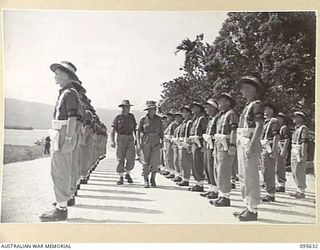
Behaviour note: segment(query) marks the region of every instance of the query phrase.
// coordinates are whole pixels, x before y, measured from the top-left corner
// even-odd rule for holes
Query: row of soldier
[[[187,186],[190,191],[201,192],[201,196],[209,198],[209,203],[217,207],[231,206],[230,196],[233,184],[231,180],[234,166],[238,166],[238,175],[240,182],[240,187],[245,206],[244,210],[233,214],[241,221],[247,221],[258,220],[258,206],[261,202],[274,202],[276,192],[285,192],[286,174],[285,168],[289,145],[291,142],[291,163],[293,178],[298,190],[290,196],[300,199],[305,197],[307,148],[308,129],[305,124],[306,116],[305,112],[299,111],[294,112],[293,116],[296,127],[291,139],[289,127],[286,123],[288,117],[283,113],[277,113],[277,108],[271,103],[263,104],[259,99],[263,91],[263,86],[257,78],[252,76],[244,76],[238,83],[241,94],[247,101],[246,105],[239,118],[233,109],[236,104],[235,99],[228,93],[221,93],[216,100],[210,99],[205,103],[194,102],[189,106],[183,106],[179,112],[161,117],[156,114],[157,106],[154,101],[148,101],[144,110],[148,112],[140,121],[136,132],[136,121],[134,115],[130,113],[131,103],[126,99],[118,106],[122,108],[122,113],[115,118],[112,125],[111,142],[111,147],[117,147],[117,171],[120,177],[118,185],[124,184],[124,177],[129,183],[133,183],[130,173],[134,167],[135,143],[143,167],[142,172],[145,188],[156,187],[155,177],[162,159],[165,163],[161,173],[175,182],[180,186]],[[259,170],[261,166],[263,176],[263,180],[266,196],[260,198],[260,185]],[[204,192],[204,180],[208,181],[209,191]],[[191,175],[195,181],[195,185],[189,187]],[[276,187],[276,175],[280,186]],[[117,141],[114,140],[117,133]]]
[[[52,127],[49,131],[51,139],[51,174],[56,201],[52,203],[53,209],[40,215],[40,220],[44,222],[49,221],[57,221],[66,220],[68,216],[67,206],[75,206],[75,195],[76,197],[81,184],[86,184],[92,171],[96,168],[100,160],[106,156],[107,128],[101,121],[94,108],[91,104],[91,100],[86,95],[86,91],[76,74],[76,68],[71,62],[63,61],[64,62],[52,64],[50,67],[51,71],[55,73],[55,81],[60,87],[59,93],[55,107],[52,123]]]
[[[233,213],[241,221],[257,220],[258,216],[257,210],[261,199],[260,194],[259,166],[261,161],[262,169],[267,196],[263,197],[261,201],[270,202],[275,201],[275,168],[276,164],[281,185],[277,191],[285,191],[285,160],[290,139],[288,129],[281,125],[281,113],[277,119],[274,105],[262,103],[259,98],[263,92],[263,87],[259,80],[252,76],[245,76],[239,82],[240,93],[248,102],[239,118],[233,108],[236,103],[231,94],[223,93],[216,100],[210,99],[204,104],[193,102],[191,106],[183,106],[180,111],[174,115],[174,120],[165,128],[160,116],[156,114],[158,107],[154,101],[148,101],[144,110],[148,113],[140,119],[138,127],[134,116],[130,111],[131,103],[126,99],[119,105],[123,111],[113,120],[111,135],[111,146],[116,148],[118,162],[116,170],[119,175],[118,185],[124,184],[124,179],[132,183],[131,173],[135,164],[135,153],[140,156],[145,188],[156,187],[156,175],[159,171],[161,152],[170,170],[169,172],[163,171],[180,186],[188,186],[191,174],[197,183],[188,190],[201,193],[202,196],[209,198],[211,204],[219,207],[230,206],[231,183],[232,167],[236,158],[241,191],[245,206],[245,210]],[[100,160],[105,157],[107,137],[106,126],[99,119],[85,94],[85,90],[75,73],[77,68],[69,62],[58,63],[50,66],[55,75],[56,82],[61,86],[55,109],[51,132],[52,144],[51,172],[56,200],[54,209],[40,216],[40,221],[54,221],[67,219],[67,207],[75,204],[75,196],[81,184],[85,184]],[[294,180],[297,186],[297,192],[291,195],[296,198],[304,198],[307,143],[308,130],[304,123],[306,115],[303,111],[298,111],[293,114],[296,129],[292,137],[291,163]],[[204,179],[208,181],[209,191],[204,193]],[[204,115],[204,109],[209,117],[208,124]]]

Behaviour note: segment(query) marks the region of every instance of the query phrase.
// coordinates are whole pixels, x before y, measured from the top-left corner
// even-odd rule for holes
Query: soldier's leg
[[[150,142],[147,142],[141,145],[141,153],[142,171],[142,175],[146,181],[147,179],[148,181],[148,177],[150,173],[150,169],[151,151],[151,146]]]
[[[296,174],[297,191],[304,194],[307,186],[306,185],[306,161],[301,161],[303,162],[298,162],[295,169],[296,170]]]
[[[207,149],[207,153],[206,151],[207,157],[207,166],[209,173],[210,184],[209,182],[210,186],[211,184],[211,191],[217,193],[218,191],[216,176],[215,164],[215,160],[213,154],[213,149]]]
[[[135,152],[134,137],[132,136],[128,136],[127,138],[128,144],[127,142],[126,154],[125,159],[126,157],[126,171],[129,175],[130,173],[130,171],[133,170],[135,163]]]
[[[237,174],[238,176],[238,162],[237,155],[236,153],[235,158],[233,162],[232,169],[232,174],[231,181],[234,186],[237,179],[238,179]]]
[[[258,170],[260,154],[259,153],[255,153],[250,156],[250,158],[244,158],[243,164],[244,168],[243,177],[244,177],[245,191],[246,195],[245,199],[247,206],[248,210],[252,212],[256,212],[257,208],[260,203],[260,189],[259,174],[259,170]]]
[[[174,154],[174,158],[173,156],[174,162],[175,174],[176,176],[175,181],[180,181],[181,177],[181,170],[179,162],[179,149],[176,147],[173,148]]]
[[[285,187],[286,179],[286,172],[285,168],[287,155],[283,156],[279,155],[277,159],[276,158],[276,162],[275,166],[276,170],[277,180],[280,186],[281,187]]]
[[[238,145],[237,147],[237,151],[238,169],[238,173],[240,185],[240,189],[242,198],[245,202],[246,192],[246,188],[244,180],[244,161],[245,157],[244,153],[244,148],[242,145]]]
[[[126,152],[127,143],[126,139],[124,135],[119,135],[118,133],[117,138],[117,142],[116,155],[118,163],[116,168],[116,172],[120,175],[118,176],[123,176],[123,174],[125,171],[125,166],[124,168]]]
[[[168,143],[167,155],[168,159],[168,164],[169,170],[172,176],[176,175],[175,174],[174,157],[174,150],[173,145],[172,143]]]
[[[224,197],[229,199],[230,198],[231,188],[231,184],[230,180],[231,180],[232,167],[234,159],[234,156],[229,155],[228,152],[222,151],[218,152],[217,153],[217,177],[219,192],[219,197]]]
[[[55,197],[57,202],[57,205],[63,207],[67,207],[67,202],[70,198],[71,194],[71,186],[72,172],[72,168],[71,161],[72,153],[66,153],[64,154],[58,151],[54,151],[52,155],[51,160],[51,174],[53,182],[54,188]]]
[[[182,172],[183,181],[186,183],[189,183],[191,174],[191,170],[192,154],[187,152],[188,151],[184,148],[180,149],[179,150],[179,161]]]

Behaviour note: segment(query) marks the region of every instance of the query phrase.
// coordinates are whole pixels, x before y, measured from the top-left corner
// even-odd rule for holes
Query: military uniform
[[[307,126],[303,124],[299,125],[296,125],[295,130],[292,135],[291,163],[293,179],[297,187],[297,193],[290,195],[296,198],[305,198],[305,189],[307,188],[306,183],[306,170],[307,152],[308,130]],[[295,115],[300,115],[306,117],[306,115],[302,112],[295,112]],[[305,147],[303,150],[303,143]],[[301,151],[305,150],[305,152]]]
[[[164,131],[164,150],[166,162],[166,166],[169,168],[170,174],[166,177],[169,178],[174,178],[175,176],[174,156],[174,148],[175,146],[172,140],[173,135],[174,137],[174,132],[178,124],[174,121],[172,121],[167,127]]]
[[[174,131],[172,140],[174,141],[173,144],[173,160],[175,173],[175,177],[173,180],[174,182],[178,182],[177,183],[182,181],[181,170],[181,168],[179,160],[179,148],[181,148],[180,137],[179,139],[180,130],[182,123],[178,124],[178,123],[175,124],[177,125]]]
[[[205,177],[204,174],[204,158],[203,149],[204,151],[203,144],[203,135],[206,131],[207,122],[206,121],[205,117],[201,114],[199,114],[199,115],[195,117],[192,125],[190,133],[190,137],[192,144],[192,172],[194,177],[196,181],[196,185],[191,189],[189,190],[194,191],[203,191],[203,182]],[[199,189],[197,188],[200,187]]]
[[[217,181],[219,192],[219,199],[214,202],[215,206],[230,206],[231,181],[232,169],[233,163],[236,155],[230,155],[228,150],[232,147],[236,147],[235,142],[231,143],[232,139],[230,137],[232,132],[236,130],[238,126],[238,117],[234,110],[230,109],[229,110],[221,111],[217,119],[215,139],[214,146],[215,162],[215,166],[217,175]]]
[[[182,174],[183,181],[177,184],[180,186],[189,186],[189,182],[191,174],[192,164],[192,154],[190,142],[189,143],[190,137],[190,132],[192,125],[192,119],[185,119],[181,124],[181,126],[179,130],[179,138],[181,143],[182,143],[181,147],[178,148],[179,152],[178,154],[179,156],[178,160],[179,164]]]
[[[278,154],[277,149],[274,153],[273,157],[270,155],[273,150],[273,143],[274,137],[279,135],[279,131],[280,127],[279,122],[276,118],[272,118],[268,119],[265,119],[261,143],[262,147],[261,162],[262,171],[264,182],[265,188],[268,195],[261,200],[264,201],[274,201],[275,191],[275,165]]]
[[[279,150],[279,154],[276,160],[276,164],[275,169],[276,167],[276,172],[277,180],[280,186],[284,188],[285,187],[286,179],[286,169],[285,169],[287,157],[288,157],[288,150],[285,150],[284,149],[285,144],[285,140],[289,139],[290,141],[290,130],[288,126],[288,125],[285,124],[281,126],[279,134],[279,144],[278,148]],[[281,152],[284,150],[284,154],[282,155],[281,156]]]
[[[135,143],[134,134],[136,131],[136,126],[137,124],[134,115],[131,113],[126,114],[128,115],[120,114],[114,119],[112,126],[117,133],[117,147],[116,152],[118,163],[116,171],[120,174],[127,172],[129,173],[134,167],[135,161]]]
[[[82,129],[82,139],[80,149],[80,159],[81,179],[80,183],[82,184],[86,184],[87,182],[90,166],[89,160],[90,154],[89,155],[90,151],[89,152],[90,147],[92,134],[93,132],[91,124],[92,122],[92,113],[88,110],[86,110],[86,112]]]
[[[152,172],[151,181],[152,186],[155,186],[154,178],[156,173],[158,172],[158,167],[160,164],[160,154],[161,144],[163,140],[164,135],[163,134],[163,125],[160,117],[156,114],[151,118],[148,114],[140,119],[138,128],[138,132],[142,135],[140,139],[140,144],[142,152],[141,151],[142,171],[142,176],[144,176],[145,182],[145,187],[149,187],[148,184],[149,181],[148,176]],[[155,102],[148,102],[145,110],[153,108],[156,109]]]
[[[59,64],[51,64],[50,69],[57,74],[55,75],[63,74],[67,74],[69,78],[70,82],[66,84],[62,82],[57,82],[61,87],[55,107],[52,123],[52,128],[50,131],[52,153],[51,158],[51,176],[53,181],[55,198],[56,199],[55,208],[49,212],[41,214],[38,218],[42,221],[53,221],[66,220],[68,216],[67,209],[68,202],[71,196],[72,160],[72,155],[77,143],[77,135],[71,128],[67,131],[68,126],[74,123],[74,122],[78,116],[79,102],[78,96],[76,90],[73,89],[72,80],[78,80],[77,76],[75,75],[76,67],[69,62],[64,61]]]

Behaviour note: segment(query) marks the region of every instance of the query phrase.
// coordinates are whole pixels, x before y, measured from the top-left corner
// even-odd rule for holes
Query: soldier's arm
[[[136,135],[137,133],[137,147],[140,148],[141,146],[141,139],[142,135],[141,134],[143,130],[143,118],[141,118],[139,124],[138,129]]]
[[[76,125],[78,112],[78,107],[80,104],[76,93],[72,91],[71,91],[67,93],[65,97],[66,99],[66,107],[68,115],[67,126],[66,134],[66,138],[69,138],[74,136],[75,134]]]
[[[301,137],[302,147],[301,154],[302,158],[306,158],[307,156],[307,144],[308,132],[306,128],[303,128],[301,133]]]
[[[259,141],[263,132],[264,118],[263,120],[264,112],[264,107],[262,103],[258,103],[253,106],[253,112],[255,124],[255,128],[254,131],[253,136],[250,143],[251,147],[256,146]]]

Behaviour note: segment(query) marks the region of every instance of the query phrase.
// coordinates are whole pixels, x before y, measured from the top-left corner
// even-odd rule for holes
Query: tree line
[[[315,12],[229,12],[220,30],[219,34],[211,44],[204,42],[204,34],[198,34],[194,40],[188,38],[183,40],[177,47],[175,53],[184,53],[185,60],[181,69],[182,75],[170,81],[162,83],[163,89],[161,96],[160,108],[162,112],[179,110],[182,104],[189,104],[195,100],[204,102],[210,97],[215,98],[220,92],[229,92],[237,99],[236,111],[240,112],[244,105],[244,101],[241,97],[236,83],[241,76],[248,74],[258,77],[264,85],[265,92],[261,97],[262,101],[277,104],[280,110],[290,115],[297,109],[304,109],[308,115],[310,125],[314,125],[315,101],[315,68],[316,36],[316,17]]]

